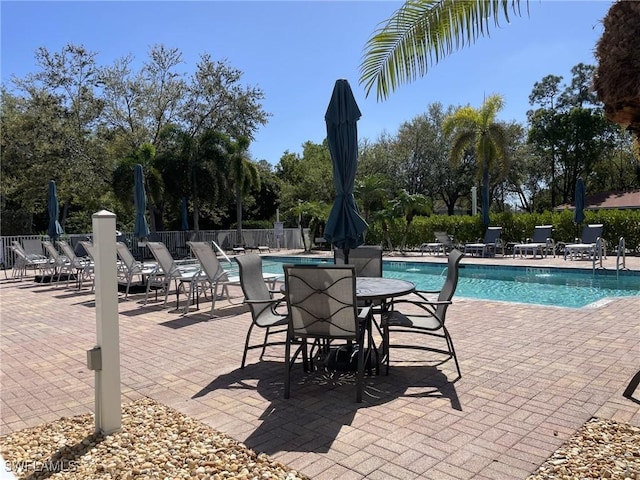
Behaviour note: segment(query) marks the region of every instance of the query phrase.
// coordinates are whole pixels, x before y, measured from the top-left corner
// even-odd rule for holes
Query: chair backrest
[[[359,332],[359,326],[357,310],[355,266],[350,265],[284,265],[284,269],[290,334],[294,337],[311,337],[356,339]]]
[[[602,236],[603,228],[603,224],[588,224],[583,227],[582,237],[581,242],[585,244],[595,244],[598,238]]]
[[[133,269],[137,263],[133,255],[126,244],[124,242],[118,241],[116,244],[116,249],[117,255],[120,259],[123,265],[129,270]]]
[[[56,242],[58,246],[62,250],[63,254],[67,257],[72,264],[73,264],[77,263],[78,259],[73,248],[65,241],[64,240],[60,240]]]
[[[23,239],[22,241],[23,251],[28,255],[26,256],[33,255],[42,256],[43,252],[43,248],[41,240],[37,239]]]
[[[487,227],[487,229],[485,233],[484,242],[486,244],[492,244],[496,243],[499,239],[501,234],[502,228],[503,227]]]
[[[213,250],[209,242],[192,242],[191,241],[187,242],[192,252],[199,262],[203,272],[211,283],[228,280],[228,276],[222,267]]]
[[[236,257],[235,260],[239,267],[240,283],[245,299],[251,301],[249,305],[254,322],[259,323],[260,315],[264,312],[270,312],[271,308],[271,295],[263,278],[262,265],[262,260],[260,256],[256,254],[251,253]],[[265,303],[258,303],[264,299]]]
[[[439,231],[435,231],[434,235],[437,241],[447,247],[451,247],[453,246],[453,242],[451,237],[445,232]]]
[[[464,256],[464,253],[454,248],[449,254],[448,261],[447,275],[443,286],[438,296],[438,301],[451,301],[456,291],[459,277],[459,265],[461,260]],[[436,313],[440,320],[444,322],[446,312],[448,305],[445,304],[436,306]]]
[[[157,263],[167,277],[170,277],[178,271],[175,261],[164,243],[160,242],[148,242],[146,243]]]
[[[91,260],[95,262],[95,249],[93,243],[89,241],[79,241],[79,243],[84,249]]]
[[[11,247],[15,253],[20,253],[20,257],[27,258],[27,254],[22,245],[17,240],[13,240],[12,243]]]
[[[59,265],[63,264],[65,260],[58,252],[54,245],[49,241],[42,241],[42,244],[46,251],[48,255],[55,263],[55,264]]]
[[[543,225],[539,226],[535,226],[533,235],[532,239],[532,243],[545,243],[551,236],[552,231],[553,227],[552,225]]]
[[[377,245],[363,245],[354,249],[350,249],[348,255],[348,264],[355,266],[357,276],[362,277],[382,277],[383,273],[383,250],[381,246]],[[345,261],[343,249],[334,249],[334,263],[337,265],[344,265]]]

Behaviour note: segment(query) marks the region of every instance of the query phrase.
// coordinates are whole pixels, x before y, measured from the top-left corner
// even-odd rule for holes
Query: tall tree
[[[562,77],[548,75],[540,82],[535,83],[529,102],[539,108],[527,112],[530,125],[528,140],[536,153],[545,159],[549,167],[546,169],[552,208],[556,206],[558,193],[563,204],[572,200],[576,181],[579,176],[584,179],[590,189],[597,183],[591,178],[599,163],[603,162],[608,163],[620,133],[619,129],[607,122],[602,110],[590,88],[594,67],[589,65],[579,64],[571,68],[572,78],[569,84],[561,84]]]
[[[452,140],[451,159],[454,164],[458,163],[462,157],[466,148],[473,145],[478,163],[478,169],[482,179],[482,196],[483,222],[486,228],[489,223],[490,197],[490,172],[493,166],[497,166],[501,172],[506,172],[508,163],[506,130],[502,124],[497,122],[497,114],[503,107],[503,98],[497,94],[486,98],[481,108],[475,109],[469,106],[461,108],[445,119],[443,126],[444,134],[453,134]]]
[[[45,46],[37,49],[35,55],[38,70],[21,78],[11,78],[22,100],[18,103],[24,126],[31,124],[28,131],[24,131],[21,139],[15,138],[6,140],[31,143],[28,150],[23,150],[20,158],[14,158],[25,166],[25,189],[41,189],[33,184],[38,181],[42,183],[42,192],[46,192],[46,183],[55,178],[62,205],[61,222],[64,226],[74,211],[70,210],[73,204],[78,214],[73,222],[79,221],[84,229],[91,222],[81,219],[87,217],[86,211],[100,206],[100,199],[107,194],[113,165],[105,154],[103,138],[95,132],[103,107],[103,101],[98,97],[99,68],[96,62],[96,54],[83,47],[69,44],[64,46],[59,52],[51,52]],[[38,116],[39,122],[31,123]],[[67,232],[75,229],[65,228]]]
[[[247,155],[247,150],[249,146],[249,139],[246,137],[241,137],[234,141],[229,143],[228,150],[228,155],[230,166],[229,172],[230,174],[229,179],[235,193],[236,206],[237,236],[238,243],[243,243],[242,232],[242,202],[243,196],[248,194],[252,188],[260,188],[260,177],[257,165],[250,161]]]
[[[378,100],[384,100],[402,84],[410,83],[420,76],[424,76],[430,67],[455,50],[474,43],[478,38],[489,34],[490,19],[497,27],[501,18],[509,22],[509,11],[520,16],[520,0],[407,0],[402,7],[398,10],[376,30],[365,46],[365,53],[360,68],[360,84],[364,84],[367,97],[375,85]]]

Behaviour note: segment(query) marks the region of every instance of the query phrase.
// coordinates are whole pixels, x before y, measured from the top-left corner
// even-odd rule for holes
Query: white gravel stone
[[[258,455],[243,444],[228,437],[195,420],[150,399],[143,399],[123,406],[122,430],[107,437],[94,433],[94,416],[90,414],[70,418],[64,417],[54,422],[15,432],[0,438],[1,452],[7,465],[18,479],[78,479],[169,479],[220,478],[309,480],[308,478],[263,454]]]

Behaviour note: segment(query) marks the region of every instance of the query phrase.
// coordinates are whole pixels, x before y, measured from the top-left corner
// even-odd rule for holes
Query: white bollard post
[[[93,239],[96,253],[95,264],[95,288],[97,332],[97,366],[95,373],[95,422],[96,430],[108,435],[117,431],[121,428],[121,396],[119,338],[118,301],[116,260],[116,214],[103,210],[92,215],[93,231]]]

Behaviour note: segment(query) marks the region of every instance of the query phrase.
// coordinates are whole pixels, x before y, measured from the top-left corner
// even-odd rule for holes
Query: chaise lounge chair
[[[603,228],[603,224],[588,224],[584,226],[581,239],[576,239],[575,243],[571,244],[566,244],[564,247],[564,259],[566,260],[568,255],[573,260],[578,254],[582,259],[585,254],[591,258],[606,258],[606,243],[602,236]]]
[[[541,258],[547,256],[551,252],[555,258],[556,254],[556,247],[555,242],[551,236],[553,225],[541,225],[534,228],[533,238],[528,239],[525,243],[513,245],[513,258],[515,258],[516,254],[520,254],[521,257],[529,252],[533,253],[533,258],[536,258],[537,253],[539,252]]]
[[[464,249],[464,253],[470,253],[475,254],[480,253],[483,257],[490,256],[494,256],[500,248],[504,257],[504,243],[500,237],[503,227],[497,226],[495,227],[487,227],[483,242],[465,244]]]
[[[455,248],[454,239],[452,235],[448,235],[446,232],[438,231],[434,233],[436,242],[430,242],[421,244],[420,251],[422,256],[425,252],[438,254],[441,253],[446,254]]]

